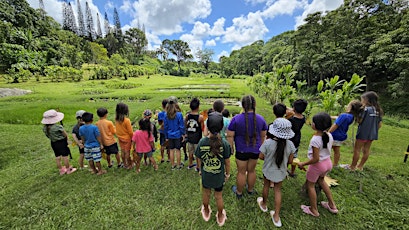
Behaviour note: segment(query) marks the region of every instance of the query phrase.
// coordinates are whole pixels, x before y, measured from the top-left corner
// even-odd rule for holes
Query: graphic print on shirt
[[[192,133],[196,132],[197,128],[199,127],[199,125],[197,121],[198,120],[193,119],[189,119],[187,122],[187,130],[188,132],[192,132]]]
[[[222,170],[221,169],[222,163],[220,159],[212,153],[210,151],[210,146],[201,146],[200,149],[201,152],[205,152],[204,153],[202,157],[203,166],[203,170],[209,173],[211,173],[216,174],[221,173]],[[221,147],[220,152],[222,153],[223,151],[223,147]]]

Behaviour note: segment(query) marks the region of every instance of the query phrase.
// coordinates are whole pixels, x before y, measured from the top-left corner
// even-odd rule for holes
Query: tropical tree
[[[209,65],[212,61],[212,56],[214,55],[214,51],[210,49],[204,49],[202,50],[198,50],[196,54],[196,56],[201,64],[203,65],[207,72]]]
[[[180,40],[169,40],[167,39],[163,41],[162,40],[162,44],[165,49],[170,53],[174,55],[178,64],[178,72],[180,75],[181,71],[181,64],[182,62],[187,60],[193,58],[191,51],[187,42]]]

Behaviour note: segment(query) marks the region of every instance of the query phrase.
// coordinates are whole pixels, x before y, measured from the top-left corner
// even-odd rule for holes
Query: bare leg
[[[175,165],[174,160],[174,154],[176,150],[177,149],[172,149],[170,152],[169,157],[172,167],[176,166]],[[180,152],[179,150],[179,154],[180,156]]]
[[[264,178],[264,182],[262,195],[263,199],[261,206],[265,209],[267,207],[267,203],[268,199],[269,191],[271,181],[269,181],[265,176]]]
[[[217,192],[216,190],[214,193],[214,196],[215,198],[218,211],[218,215],[217,217],[219,220],[220,223],[223,218],[223,212],[224,206],[222,194],[222,191]]]
[[[336,166],[339,164],[340,156],[340,146],[333,146],[334,154],[333,165]]]
[[[329,187],[326,182],[325,182],[323,177],[320,177],[318,180],[318,182],[320,185],[326,196],[328,200],[328,203],[331,209],[336,209],[336,206],[332,196],[332,194]]]
[[[236,180],[237,188],[237,194],[240,195],[242,194],[246,183],[246,174],[248,161],[243,161],[236,159],[237,169],[237,176]]]
[[[247,176],[248,192],[252,192],[254,191],[254,187],[256,180],[256,173],[255,169],[257,164],[257,159],[250,159],[248,160],[247,169]]]
[[[357,167],[359,170],[363,170],[363,167],[367,160],[370,154],[370,149],[372,141],[368,142],[365,142],[363,148],[363,155],[359,164]]]
[[[155,160],[152,155],[150,158],[149,156],[149,159],[155,170],[159,169],[158,168],[158,165],[157,165]]]
[[[94,174],[98,173],[97,169],[95,167],[94,161],[92,160],[87,161],[89,162],[89,165],[91,169],[93,174]]]
[[[278,182],[280,183],[274,183],[274,194],[275,212],[273,217],[275,222],[278,222],[280,218],[281,203],[282,197],[281,192],[282,182]]]
[[[364,144],[364,142],[356,140],[354,147],[354,153],[351,165],[350,166],[351,170],[355,170],[355,169],[357,165],[358,160],[359,160],[361,149],[363,148]]]
[[[120,154],[118,152],[115,156],[117,161],[117,165],[119,166],[121,162]]]
[[[139,173],[140,171],[140,169],[141,157],[138,156],[140,155],[136,154],[136,170],[135,168],[136,171],[134,172]]]
[[[108,167],[111,167],[112,166],[111,162],[111,158],[109,154],[106,154],[106,158],[108,165]]]
[[[102,169],[101,162],[96,162],[95,165],[96,163],[96,167],[98,171],[98,173],[96,174],[101,175],[106,173],[106,171]]]
[[[70,169],[69,160],[68,156],[63,156],[62,158],[65,166],[68,171],[69,167]]]
[[[176,154],[177,166],[180,166],[181,162],[181,153],[180,149],[176,149]]]
[[[317,207],[317,200],[315,188],[315,183],[313,182],[307,181],[307,185],[308,193],[310,201],[310,211],[315,215],[319,215],[319,213]]]
[[[203,188],[202,198],[202,202],[204,207],[204,209],[206,216],[208,216],[210,211],[209,208],[209,202],[210,198],[211,190],[206,188]]]
[[[80,152],[79,160],[79,164],[80,168],[84,168],[84,154],[81,154]]]
[[[55,158],[58,170],[59,169],[63,168],[62,167],[61,162],[61,156],[59,156]]]

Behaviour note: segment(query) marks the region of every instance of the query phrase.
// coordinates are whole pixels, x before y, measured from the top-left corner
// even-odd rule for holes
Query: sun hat
[[[64,119],[64,114],[53,109],[52,109],[43,113],[43,118],[41,122],[43,124],[54,124]]]
[[[209,131],[213,134],[219,133],[223,128],[223,118],[222,114],[215,112],[211,113],[210,113],[207,120],[207,126]]]
[[[277,118],[269,127],[269,128],[268,132],[278,138],[285,139],[289,139],[293,137],[294,137],[295,133],[292,131],[291,126],[292,128],[291,122],[284,118]]]
[[[76,113],[76,118],[82,117],[82,115],[87,111],[82,110],[78,110]]]
[[[146,109],[143,114],[143,116],[148,117],[152,116],[152,111],[148,109]]]

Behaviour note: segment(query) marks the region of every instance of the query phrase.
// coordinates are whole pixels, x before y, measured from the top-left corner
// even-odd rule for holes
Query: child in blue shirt
[[[167,143],[168,143],[170,151],[170,160],[172,165],[172,169],[182,169],[181,158],[181,154],[180,150],[182,146],[182,142],[184,141],[185,137],[185,129],[184,120],[183,116],[181,112],[179,112],[179,108],[177,104],[177,99],[171,97],[166,107],[166,115],[164,121],[164,131]],[[177,166],[175,165],[174,158],[175,158],[174,154],[176,153]]]
[[[92,124],[93,120],[93,113],[85,112],[82,116],[82,120],[86,123],[79,128],[79,133],[84,144],[84,153],[85,159],[89,162],[89,166],[90,166],[92,170],[92,174],[102,175],[106,173],[106,170],[102,170],[101,164],[100,162],[102,157],[101,155],[101,151],[103,148],[103,146],[100,133],[96,125]]]
[[[362,109],[362,104],[361,102],[357,100],[352,100],[348,105],[345,113],[340,114],[336,119],[334,124],[333,124],[329,130],[329,131],[332,135],[334,140],[332,147],[334,151],[334,155],[333,164],[336,168],[339,164],[340,156],[340,148],[342,144],[347,138],[347,134],[349,127],[353,122],[354,120],[356,121]]]

